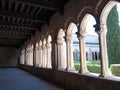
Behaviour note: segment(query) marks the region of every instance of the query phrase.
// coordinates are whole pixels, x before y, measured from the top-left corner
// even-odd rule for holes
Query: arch
[[[78,30],[75,23],[71,22],[67,29],[66,34],[66,42],[67,56],[67,70],[69,71],[74,70],[74,61],[73,48],[73,37],[74,37],[73,33],[77,32],[79,32],[74,30]],[[74,31],[76,32],[73,32]],[[77,36],[77,35],[76,34],[76,36]],[[77,39],[76,38],[76,40],[77,40]]]
[[[33,44],[31,44],[30,47],[30,57],[29,55],[30,60],[30,64],[33,65],[33,47],[34,49]]]
[[[66,44],[64,39],[65,33],[62,28],[61,28],[58,33],[57,40],[57,50],[58,48],[57,52],[58,50],[57,54],[58,64],[58,69],[60,69],[61,71],[61,69],[65,70],[66,68]]]
[[[39,67],[42,67],[43,65],[43,59],[42,46],[42,42],[43,41],[39,40]]]
[[[32,43],[31,45],[31,49],[35,48],[34,47]]]
[[[77,17],[77,23],[81,22],[83,19],[85,15],[89,13],[89,14],[94,15],[94,9],[92,7],[88,6],[84,7],[83,7],[81,11],[79,13]]]
[[[40,46],[39,45],[37,41],[36,43],[36,47]]]
[[[46,44],[46,38],[44,38],[42,44],[42,53],[43,57],[42,55],[43,59],[42,57],[43,61],[42,59],[43,63],[43,67],[46,68],[47,62],[47,58],[46,54],[47,56]]]
[[[58,32],[57,38],[63,38],[65,35],[65,33],[63,29],[60,29]]]
[[[100,53],[101,57],[101,62],[102,60],[101,65],[101,75],[99,76],[108,77],[106,76],[111,76],[111,72],[108,67],[109,67],[108,63],[108,59],[107,44],[106,40],[107,30],[107,18],[109,14],[113,7],[119,3],[118,1],[109,1],[103,9],[100,16],[100,28],[101,32],[99,36],[100,38],[99,37],[100,41],[100,45],[101,51]]]
[[[47,56],[46,54],[47,58],[47,68],[52,68],[52,65],[50,64],[52,63],[51,59],[52,61],[51,57],[52,59],[51,55],[52,47],[51,43],[52,39],[51,35],[48,35],[47,42],[47,49],[46,47],[47,51]]]
[[[44,38],[43,41],[43,45],[47,44],[46,43],[46,38]]]
[[[52,40],[52,36],[50,35],[48,35],[47,41],[49,44]]]
[[[64,25],[64,27],[65,29],[69,27],[72,21],[73,22],[75,23],[73,24],[77,23],[76,19],[73,17],[68,17]]]
[[[88,13],[86,14],[85,15],[81,21],[80,26],[79,38],[80,44],[80,55],[81,57],[80,58],[81,62],[80,60],[81,66],[80,70],[81,68],[80,72],[83,73],[88,73],[87,65],[87,61],[86,63],[88,56],[88,54],[86,54],[86,43],[85,42],[88,34],[87,33],[87,26],[90,19],[91,21],[91,17],[93,17],[93,15]],[[94,17],[94,19],[95,19],[95,18]],[[89,39],[88,38],[88,40],[89,40]]]
[[[68,27],[67,31],[67,35],[71,35],[74,28],[75,26],[76,28],[76,24],[72,22],[71,22],[69,26]]]
[[[39,40],[39,46],[42,46],[42,42],[43,41]]]
[[[101,25],[106,25],[107,21],[106,23],[107,20],[107,16],[108,18],[109,13],[114,6],[118,3],[120,2],[116,1],[109,1],[104,8],[100,16],[100,21]]]
[[[38,50],[39,44],[37,41],[35,45],[35,50],[34,54],[35,56],[35,66],[37,66],[38,68],[39,64],[39,54]]]
[[[80,26],[80,30],[84,32],[87,32],[85,31],[86,29],[87,23],[90,18],[93,17],[91,14],[86,14],[82,20]]]

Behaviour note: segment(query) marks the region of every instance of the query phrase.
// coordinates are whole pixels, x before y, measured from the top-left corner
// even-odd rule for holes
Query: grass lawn
[[[100,73],[100,61],[99,60],[97,61],[87,61],[87,67],[90,72],[96,73]],[[74,65],[76,70],[78,71],[80,68],[80,63],[79,62],[75,62]]]
[[[100,73],[100,61],[99,60],[97,61],[87,61],[87,67],[90,73],[91,72],[96,73]],[[120,64],[111,64],[110,67],[110,69],[113,75],[116,76],[120,76]],[[75,62],[74,65],[76,70],[79,71],[80,69],[80,63],[79,62]]]

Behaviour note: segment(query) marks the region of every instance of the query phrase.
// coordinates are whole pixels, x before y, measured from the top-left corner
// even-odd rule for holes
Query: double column
[[[46,55],[47,57],[46,52],[46,40],[43,40],[42,49],[42,56],[43,54],[42,59],[43,59],[42,62],[43,60],[42,64],[44,65],[42,65],[45,69],[47,66],[47,60],[46,62],[47,58]]]
[[[46,48],[47,50],[47,68],[51,68],[51,43],[47,43],[46,47],[47,46]]]
[[[42,61],[43,63],[42,55],[43,57],[42,52],[42,41],[40,41],[39,44],[39,67],[42,67],[43,65],[43,64]]]
[[[108,67],[108,60],[107,47],[106,38],[107,30],[107,26],[103,24],[104,25],[100,25],[100,30],[98,32],[100,44],[100,50],[101,64],[101,72],[100,76],[102,77],[106,77],[111,76],[111,72]]]
[[[78,33],[77,34],[79,41],[80,57],[80,68],[79,72],[83,74],[88,73],[87,65],[86,60],[86,54],[85,45],[85,41],[86,35],[87,35],[85,31],[82,30]]]
[[[63,70],[67,69],[66,68],[66,45],[64,39],[65,38],[59,38],[57,39],[58,53],[58,69]]]
[[[71,71],[75,70],[74,67],[73,53],[73,48],[72,35],[67,34],[66,41],[66,45],[67,53],[66,51],[67,55],[67,71]]]

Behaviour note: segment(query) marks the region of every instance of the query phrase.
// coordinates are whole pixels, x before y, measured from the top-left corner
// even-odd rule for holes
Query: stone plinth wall
[[[74,73],[63,71],[48,69],[38,68],[30,66],[20,65],[20,68],[40,77],[48,81],[63,87],[64,89],[71,90],[120,90],[120,82],[118,81],[109,80],[107,79],[93,76],[78,74],[79,73]]]

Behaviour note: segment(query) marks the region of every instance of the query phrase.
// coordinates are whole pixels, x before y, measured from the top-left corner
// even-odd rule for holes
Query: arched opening
[[[42,41],[40,39],[39,44],[39,67],[43,67],[43,60],[42,47]]]
[[[33,65],[33,45],[34,44],[30,45],[30,52],[29,50],[30,54],[29,58],[30,60],[30,65]]]
[[[52,39],[51,35],[48,35],[47,42],[47,68],[52,68],[51,61],[52,60],[51,57],[52,59],[51,54],[52,46],[51,41],[52,43]]]
[[[64,33],[63,29],[60,29],[58,33],[57,39],[57,43],[58,53],[57,52],[58,56],[57,54],[58,60],[58,69],[61,70],[65,70],[67,65],[66,56],[66,45],[64,37],[65,37],[65,31]]]
[[[84,56],[82,57],[88,57],[83,59],[84,61],[83,65],[84,64],[87,64],[87,67],[86,67],[90,72],[95,73],[100,73],[100,62],[98,58],[98,61],[95,53],[95,51],[98,51],[99,53],[99,42],[98,35],[95,31],[95,28],[93,27],[96,23],[95,18],[90,14],[86,14],[83,19],[81,23],[80,32],[84,41],[83,43],[85,43],[85,47],[84,45],[82,46],[86,48],[83,48],[83,51],[85,52],[82,52],[83,54]],[[86,51],[87,53],[88,54],[84,54]],[[86,59],[87,61],[87,62],[85,61]]]
[[[42,55],[43,59],[42,57],[43,61],[42,59],[43,63],[43,67],[46,68],[47,66],[47,52],[46,45],[47,41],[46,43],[46,38],[44,38],[42,44],[42,53],[43,57]]]
[[[77,27],[74,23],[70,23],[70,24],[67,30],[66,40],[67,50],[67,70],[69,71],[74,70],[78,71],[79,70],[79,66],[77,65],[80,65],[79,58],[80,60],[79,47],[79,42],[77,36],[77,34],[76,34],[78,31]]]
[[[120,59],[119,61],[120,55],[119,56],[120,52],[120,46],[119,48],[120,42],[120,21],[119,23],[120,19],[120,3],[116,2],[116,5],[115,2],[111,2],[111,3],[109,2],[108,4],[112,4],[114,3],[113,7],[112,5],[110,11],[109,10],[108,15],[106,21],[107,30],[106,39],[107,45],[108,61],[109,67],[112,72],[112,74],[116,76],[120,76],[120,72],[115,72],[120,68]],[[115,70],[116,68],[117,70]],[[106,9],[107,11],[107,8]]]
[[[118,68],[120,68],[120,67],[119,63],[120,65],[119,57],[120,59],[119,51],[120,35],[119,16],[120,16],[119,11],[120,10],[119,7],[120,6],[118,2],[116,1],[109,1],[105,7],[104,8],[101,14],[100,21],[101,25],[101,29],[102,33],[100,35],[101,39],[101,43],[104,43],[104,46],[101,44],[102,51],[101,56],[104,60],[102,60],[103,63],[101,64],[105,65],[101,68],[104,70],[101,70],[105,72],[104,73],[103,75],[110,76],[111,74],[110,70],[111,70],[113,75],[120,76],[120,73],[117,72],[117,75],[116,72],[116,71],[117,71],[118,71]],[[115,72],[115,69],[115,68],[112,67],[117,67],[117,70],[116,70]],[[110,67],[112,68],[109,68]]]
[[[40,66],[39,65],[39,45],[37,41],[36,43],[35,52],[36,56],[35,54],[35,59],[36,67]]]
[[[26,49],[26,65],[30,65],[29,60],[29,45]]]
[[[67,31],[66,38],[67,52],[67,70],[69,71],[73,70],[77,70],[78,69],[74,68],[74,64],[76,68],[76,63],[79,63],[79,42],[77,38],[76,32],[78,32],[78,30],[75,24],[73,23],[71,23],[68,28]]]

